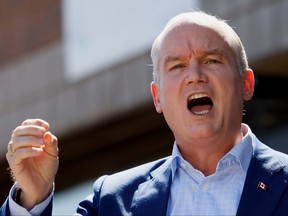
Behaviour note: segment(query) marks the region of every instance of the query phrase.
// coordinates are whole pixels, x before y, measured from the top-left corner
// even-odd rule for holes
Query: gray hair
[[[233,53],[234,53],[238,71],[242,74],[244,70],[249,68],[248,64],[247,57],[244,47],[239,37],[233,29],[228,25],[226,21],[214,16],[201,11],[193,12],[182,13],[172,18],[166,25],[162,31],[154,41],[152,47],[151,51],[151,55],[153,67],[153,78],[154,82],[158,83],[160,78],[159,75],[159,52],[161,44],[167,32],[173,28],[173,27],[181,22],[194,23],[198,25],[204,26],[212,29],[219,33],[232,49]]]

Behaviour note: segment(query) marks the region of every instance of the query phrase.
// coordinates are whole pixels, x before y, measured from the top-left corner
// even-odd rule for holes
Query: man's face
[[[177,143],[185,142],[189,142],[193,139],[213,139],[220,136],[228,138],[240,132],[240,127],[242,119],[243,105],[243,101],[251,99],[253,92],[253,77],[248,81],[247,72],[253,75],[252,71],[245,72],[242,76],[237,69],[234,55],[231,49],[219,34],[209,28],[189,23],[182,23],[168,32],[164,37],[160,47],[158,59],[159,71],[159,84],[151,83],[151,89],[157,112],[163,112],[165,119],[173,132]],[[245,91],[248,89],[249,96]]]

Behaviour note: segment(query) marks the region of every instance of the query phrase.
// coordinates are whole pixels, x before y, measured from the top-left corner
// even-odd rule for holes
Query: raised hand
[[[58,156],[58,143],[57,138],[49,131],[49,124],[41,119],[27,119],[20,126],[16,127],[12,134],[11,139],[8,145],[8,150],[6,157],[14,178],[18,183],[22,191],[20,197],[20,205],[29,210],[42,201],[48,196],[52,189],[55,176],[57,172],[59,163]]]

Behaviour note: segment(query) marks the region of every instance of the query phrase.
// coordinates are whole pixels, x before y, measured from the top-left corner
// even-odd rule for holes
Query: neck
[[[242,134],[240,134],[234,139],[229,139],[233,141],[228,142],[219,141],[214,140],[209,142],[200,142],[199,140],[185,145],[177,143],[179,149],[184,159],[188,161],[194,168],[200,171],[206,176],[208,176],[216,172],[216,168],[218,163],[220,159],[232,149],[242,138]],[[197,143],[195,144],[190,144],[192,143]]]

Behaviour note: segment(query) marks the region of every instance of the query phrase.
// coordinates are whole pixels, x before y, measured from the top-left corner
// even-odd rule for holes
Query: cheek
[[[165,79],[165,81],[164,79],[162,84],[161,82],[161,96],[160,94],[161,100],[161,104],[164,112],[165,109],[167,111],[171,109],[175,108],[175,107],[178,103],[176,102],[179,97],[177,94],[178,90],[177,89],[177,85],[175,85],[175,82],[169,79]]]
[[[174,91],[176,86],[176,80],[172,78],[170,77],[172,76],[166,76],[162,78],[160,84],[163,95],[167,95],[166,96],[170,94],[173,94]]]
[[[238,105],[240,103],[237,101],[243,101],[243,87],[241,82],[241,78],[236,76],[234,78],[233,76],[229,77],[226,76],[226,77],[220,80],[216,80],[216,84],[218,87],[220,100],[223,101],[223,105],[228,104],[226,103]]]

